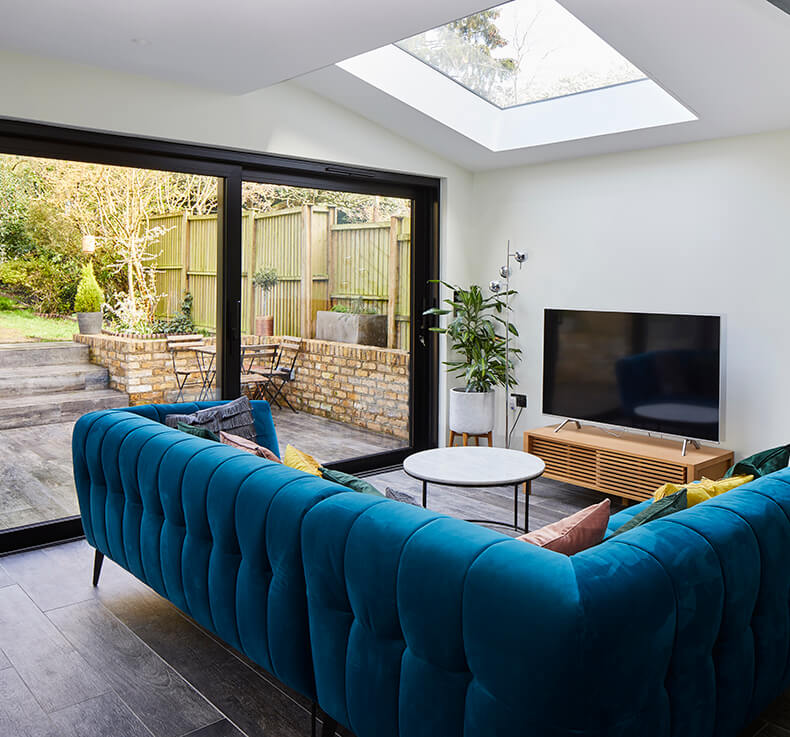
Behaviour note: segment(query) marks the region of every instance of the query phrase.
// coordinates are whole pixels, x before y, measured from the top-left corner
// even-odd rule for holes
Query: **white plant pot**
[[[452,432],[480,435],[493,431],[495,420],[495,391],[481,392],[466,392],[461,388],[455,388],[450,391],[449,414],[449,428]]]

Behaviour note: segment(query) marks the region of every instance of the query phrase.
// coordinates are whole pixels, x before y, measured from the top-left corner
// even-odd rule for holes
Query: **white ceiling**
[[[478,11],[486,0],[399,0],[395,4],[357,0],[219,0],[2,0],[0,12],[0,48],[129,72],[236,93],[244,93],[289,79]]]
[[[505,151],[494,152],[337,67],[335,63],[476,11],[492,3],[485,0],[401,0],[397,3],[366,2],[362,0],[293,0],[276,4],[250,0],[126,0],[1,0],[0,47],[45,57],[67,60],[240,94],[300,76],[300,84],[474,171],[790,127],[790,96],[787,79],[790,62],[790,16],[765,0],[560,0],[564,6],[697,115],[698,121]]]
[[[377,122],[470,169],[482,170],[736,135],[790,127],[790,94],[787,81],[790,68],[790,16],[764,0],[559,0],[569,10],[700,118],[696,121],[500,152],[492,151],[335,66],[307,75],[299,83]]]

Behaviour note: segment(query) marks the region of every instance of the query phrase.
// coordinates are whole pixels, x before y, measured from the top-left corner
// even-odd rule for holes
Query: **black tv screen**
[[[718,440],[720,405],[720,317],[706,316],[546,309],[545,313],[544,338],[543,412],[561,417],[604,423],[697,439]]]

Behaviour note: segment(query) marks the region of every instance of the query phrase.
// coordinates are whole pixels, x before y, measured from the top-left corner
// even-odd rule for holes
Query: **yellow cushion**
[[[285,465],[305,472],[313,475],[320,476],[319,463],[310,455],[299,450],[288,443],[282,461]]]
[[[668,483],[660,487],[654,494],[653,500],[656,501],[683,489],[687,489],[687,506],[690,507],[714,497],[753,480],[754,475],[741,475],[714,481],[706,478],[683,485]]]

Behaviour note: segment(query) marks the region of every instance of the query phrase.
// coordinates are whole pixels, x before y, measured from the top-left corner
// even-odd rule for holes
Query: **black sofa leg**
[[[321,734],[320,737],[334,737],[337,726],[337,722],[320,709],[314,701],[311,706],[311,737],[318,737],[317,732],[317,721],[320,717],[322,724]]]
[[[98,584],[103,562],[104,558],[104,554],[97,550],[96,549],[95,554],[93,572],[93,585],[95,588]]]

